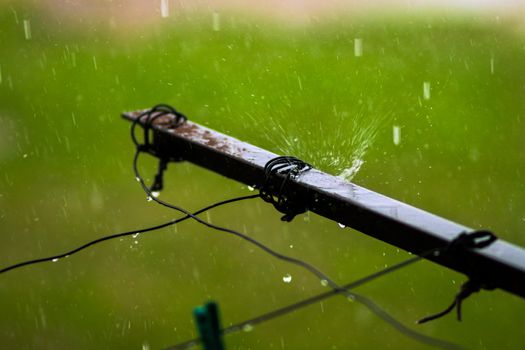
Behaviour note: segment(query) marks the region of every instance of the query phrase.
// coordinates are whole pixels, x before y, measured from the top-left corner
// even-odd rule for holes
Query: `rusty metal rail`
[[[311,169],[295,179],[291,179],[287,184],[287,196],[305,205],[310,211],[415,254],[420,254],[436,247],[444,247],[460,234],[474,231],[469,228],[359,186],[315,169]],[[264,171],[265,164],[278,155],[189,121],[176,128],[171,127],[171,115],[166,115],[155,120],[153,124],[153,146],[156,153],[176,159],[185,160],[250,186],[259,188],[264,184],[266,177]],[[482,272],[484,281],[490,281],[491,285],[525,298],[525,249],[502,240],[497,240],[488,247],[481,249],[466,249],[459,254],[442,254],[425,258],[464,274],[469,274],[474,270]],[[125,119],[133,121],[144,111],[123,113]],[[269,188],[278,188],[278,179]]]

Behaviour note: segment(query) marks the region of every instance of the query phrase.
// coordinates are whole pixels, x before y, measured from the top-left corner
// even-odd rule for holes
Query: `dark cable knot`
[[[143,112],[135,118],[131,128],[131,136],[133,141],[136,146],[138,151],[152,153],[153,155],[157,155],[150,141],[150,131],[153,127],[153,122],[158,119],[165,116],[171,116],[171,118],[167,119],[169,128],[176,128],[183,124],[188,119],[185,115],[179,112],[174,108],[165,104],[159,104],[146,111]],[[136,125],[141,123],[144,131],[143,144],[139,142],[135,134]]]
[[[260,189],[260,195],[263,200],[270,203],[279,211],[285,215],[281,217],[281,221],[291,222],[296,215],[306,212],[307,209],[304,205],[290,199],[285,190],[285,186],[290,179],[295,179],[303,172],[312,168],[311,165],[293,156],[279,156],[267,162],[264,169],[265,175],[265,182]],[[280,175],[284,176],[277,192],[277,196],[272,195],[270,183],[272,179],[275,175]]]
[[[452,303],[444,310],[436,314],[425,317],[417,322],[419,324],[425,323],[442,317],[448,314],[455,308],[457,313],[457,320],[461,322],[462,316],[462,302],[474,293],[478,292],[482,289],[490,290],[495,288],[493,285],[482,280],[481,273],[478,271],[472,271],[469,275],[469,279],[461,285],[460,291],[456,295]],[[444,248],[440,251],[444,253],[462,254],[465,249],[481,249],[487,247],[499,238],[494,233],[484,230],[467,233],[461,233]]]
[[[160,153],[154,148],[150,140],[150,130],[152,130],[154,121],[165,116],[171,116],[171,118],[166,118],[168,122],[168,127],[172,128],[176,128],[183,124],[188,119],[185,115],[179,112],[174,108],[165,104],[159,104],[137,116],[132,125],[131,130],[131,136],[133,141],[136,146],[138,152],[146,152],[158,157],[159,159],[159,164],[157,173],[155,176],[154,181],[149,191],[155,191],[157,192],[163,189],[163,175],[169,162],[177,160]],[[144,131],[143,143],[139,142],[135,134],[136,125],[141,123]]]

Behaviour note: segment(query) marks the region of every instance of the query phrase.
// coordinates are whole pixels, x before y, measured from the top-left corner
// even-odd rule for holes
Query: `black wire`
[[[138,233],[143,233],[156,230],[185,221],[192,216],[187,215],[180,218],[161,224],[137,230],[129,231],[110,235],[99,238],[84,244],[70,251],[60,254],[43,258],[30,260],[18,263],[7,267],[0,270],[0,274],[25,266],[51,261],[56,261],[63,258],[66,258],[76,253],[89,247],[105,241],[131,235],[134,235]],[[191,215],[198,215],[213,208],[235,202],[260,197],[256,194],[254,195],[237,197],[230,199],[214,203],[195,212]]]
[[[303,308],[342,293],[343,291],[353,289],[363,285],[383,276],[394,272],[400,269],[419,261],[440,249],[433,249],[426,252],[398,263],[349,283],[336,290],[336,289],[310,297],[286,306],[273,310],[269,312],[227,327],[220,331],[223,336],[239,332],[243,330],[247,327],[251,327],[272,320]],[[197,346],[200,342],[200,338],[196,338],[165,348],[165,350],[182,350],[191,348]],[[464,349],[460,345],[438,339],[433,339],[437,342],[433,346],[449,349]]]
[[[144,151],[140,144],[136,142],[136,151],[133,160],[133,168],[136,178],[149,198],[161,205],[171,209],[176,210],[189,216],[198,222],[212,229],[234,235],[258,247],[278,259],[284,261],[294,264],[303,268],[318,277],[321,281],[325,281],[331,288],[360,303],[367,307],[367,308],[404,335],[427,345],[433,346],[445,349],[458,349],[453,344],[428,336],[409,328],[391,316],[384,310],[371,300],[361,295],[351,292],[340,286],[327,275],[316,267],[300,259],[294,258],[277,252],[260,242],[249,236],[235,230],[219,226],[208,222],[192,214],[185,209],[163,201],[154,196],[145,182],[138,169],[138,159],[140,154]],[[133,135],[134,126],[139,123],[140,118],[136,118],[133,123],[132,128]]]
[[[248,327],[263,323],[285,315],[334,296],[340,294],[342,290],[333,290],[325,292],[271,311],[269,312],[241,322],[222,329],[222,335],[232,334],[240,331]],[[342,288],[347,290],[352,289],[367,283],[375,279],[399,269],[405,267],[421,260],[423,258],[416,256],[372,274],[360,279],[342,286]],[[192,348],[200,343],[200,338],[196,338],[165,348],[165,350],[182,350]]]

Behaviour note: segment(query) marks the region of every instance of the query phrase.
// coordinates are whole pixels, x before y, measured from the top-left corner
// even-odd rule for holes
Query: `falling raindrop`
[[[494,74],[494,57],[491,57],[490,62],[490,70],[491,74]]]
[[[140,232],[138,232],[132,235],[133,238],[137,238],[140,234]]]
[[[212,21],[213,30],[216,31],[220,31],[220,16],[218,12],[214,12],[213,14]]]
[[[355,57],[361,57],[363,53],[362,39],[360,38],[355,38],[354,41],[354,53]]]
[[[393,142],[396,146],[400,144],[401,138],[401,130],[399,126],[394,125],[393,128]]]
[[[429,100],[431,95],[431,87],[430,82],[424,82],[423,85],[423,96],[425,100]]]
[[[161,16],[162,18],[166,18],[169,17],[169,0],[161,0]]]
[[[290,283],[292,280],[292,276],[290,274],[286,274],[282,279],[284,283]]]
[[[26,40],[30,40],[31,38],[31,28],[30,21],[26,19],[27,20],[23,20],[24,31],[24,35]]]

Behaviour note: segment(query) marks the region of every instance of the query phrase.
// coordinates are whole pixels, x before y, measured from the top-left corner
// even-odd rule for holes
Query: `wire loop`
[[[185,115],[179,112],[174,108],[166,104],[159,104],[143,112],[134,120],[131,129],[131,136],[134,143],[138,150],[142,152],[148,152],[156,156],[157,154],[150,141],[150,130],[152,130],[154,121],[164,116],[173,116],[169,119],[171,128],[176,128],[186,122],[187,118]],[[142,126],[144,131],[143,142],[145,143],[140,143],[135,133],[136,125],[141,123],[142,120],[143,122]]]
[[[264,169],[265,175],[265,182],[260,189],[260,195],[263,200],[271,204],[279,211],[285,215],[281,217],[282,221],[290,222],[297,215],[307,211],[306,207],[296,201],[292,201],[285,191],[285,186],[290,179],[296,179],[302,172],[312,169],[311,165],[293,156],[279,156],[267,162]],[[280,184],[277,196],[274,196],[271,191],[270,182],[275,175],[284,175],[284,178]]]
[[[165,116],[173,116],[169,119],[171,128],[177,128],[185,122],[187,121],[187,117],[183,114],[179,112],[174,108],[166,104],[159,104],[140,114],[133,122],[131,129],[131,136],[138,152],[146,152],[158,157],[159,159],[159,164],[157,173],[155,176],[154,181],[150,188],[150,191],[160,192],[163,188],[163,176],[169,162],[179,160],[159,153],[153,146],[150,140],[150,131],[153,127],[153,122],[158,119]],[[144,143],[140,143],[137,138],[135,132],[136,125],[139,124],[144,117],[143,127],[144,133],[143,139]]]
[[[462,302],[474,293],[478,292],[482,289],[490,290],[496,288],[493,284],[484,280],[482,271],[470,267],[471,270],[468,275],[468,280],[462,284],[460,290],[456,295],[452,303],[444,310],[435,314],[425,317],[417,321],[418,325],[443,317],[456,308],[457,320],[461,322],[462,316]],[[493,233],[486,230],[482,230],[469,233],[461,233],[445,247],[440,251],[448,254],[459,255],[466,249],[481,249],[487,247],[499,238]]]

